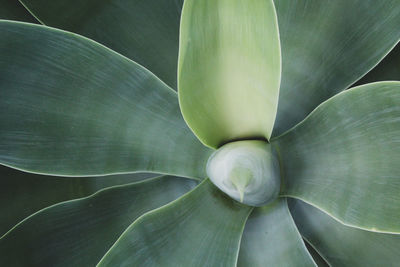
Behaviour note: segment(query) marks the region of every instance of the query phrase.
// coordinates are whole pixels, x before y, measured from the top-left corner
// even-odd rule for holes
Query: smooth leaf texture
[[[311,256],[308,252],[289,212],[285,198],[281,198],[271,204],[260,208],[255,208],[247,221],[243,235],[241,244],[238,262],[238,267],[289,266],[316,266]]]
[[[205,165],[211,151],[204,147],[189,130],[181,116],[176,93],[141,66],[86,38],[70,33],[43,26],[5,21],[0,21],[0,52],[3,56],[0,61],[0,163],[33,172],[76,176],[145,171],[199,178],[205,177]]]
[[[339,220],[346,224],[373,231],[392,232],[400,233],[400,166],[398,162],[400,155],[400,82],[380,82],[362,86],[345,91],[322,104],[301,123],[289,132],[277,139],[274,143],[277,147],[281,160],[281,168],[283,173],[281,195],[298,198],[319,207]]]
[[[327,260],[331,266],[347,266],[351,267],[378,266],[397,266],[400,261],[400,235],[395,235],[370,232],[346,226],[343,225],[321,211],[299,200],[294,200],[291,206],[291,212],[300,231],[305,238],[318,249],[318,250]]]
[[[398,0],[377,1],[373,0],[341,0],[329,1],[307,0],[298,1],[286,0],[275,1],[278,18],[282,51],[282,78],[279,98],[278,111],[273,136],[278,136],[302,120],[318,105],[325,100],[348,87],[360,78],[378,63],[400,39],[400,6]]]
[[[112,186],[130,183],[154,177],[154,174],[150,174],[142,173],[114,175],[98,177],[73,177],[65,178],[31,174],[15,170],[4,166],[0,166],[0,211],[0,237],[4,234],[19,222],[31,214],[49,206],[64,201],[84,197],[94,193],[101,189]]]
[[[130,58],[149,69],[170,86],[176,89],[176,76],[179,36],[179,26],[180,16],[183,0],[144,0],[120,0],[116,1],[102,0],[54,0],[50,1],[44,0],[20,0],[42,23],[54,27],[78,33],[97,41]]]
[[[202,266],[235,266],[241,237],[245,222],[252,208],[234,201],[221,192],[207,179],[195,189],[181,198],[160,209],[145,214],[132,224],[121,236],[101,261],[99,266]]]
[[[395,80],[400,80],[400,44],[397,45],[376,67],[360,80],[355,85],[360,85],[372,82],[382,81]]]
[[[21,21],[36,23],[37,21],[24,7],[21,3],[16,0],[0,0],[0,19],[16,20]]]
[[[314,261],[317,265],[319,267],[329,267],[329,265],[326,261],[309,243],[305,240],[304,241],[304,245],[305,243],[306,247],[308,250]]]
[[[190,190],[195,184],[193,180],[173,177],[163,177],[128,185],[124,185],[106,189],[86,198],[64,202],[42,210],[22,222],[0,239],[0,266],[94,266],[118,238],[123,231],[138,217],[148,211],[159,207],[175,199]]]
[[[215,148],[230,140],[246,138],[270,138],[276,114],[280,80],[280,51],[279,36],[274,5],[271,0],[253,0],[244,2],[240,0],[205,0],[201,1],[187,0],[184,4],[182,14],[178,71],[178,92],[182,113],[187,123],[202,142],[208,146]]]

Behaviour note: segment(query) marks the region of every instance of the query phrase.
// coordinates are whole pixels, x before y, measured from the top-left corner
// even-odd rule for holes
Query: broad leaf
[[[203,266],[234,266],[236,263],[241,235],[247,218],[252,208],[242,205],[226,196],[213,185],[209,180],[205,180],[197,188],[176,201],[164,207],[146,214],[141,217],[130,226],[107,253],[98,266]]]
[[[312,244],[313,244],[329,263],[332,266],[354,267],[375,266],[396,266],[400,261],[400,235],[395,235],[371,232],[350,227],[343,225],[318,209],[298,200],[294,200],[291,204],[291,211],[298,227],[302,235]]]
[[[277,118],[273,135],[278,136],[302,120],[320,103],[339,92],[346,89],[371,69],[393,48],[400,38],[400,6],[398,0],[377,1],[373,0],[342,0],[328,1],[306,0],[299,1],[285,0],[275,1],[278,18],[282,51],[282,79],[280,91]]]
[[[4,166],[0,166],[0,211],[0,237],[4,234],[19,222],[31,214],[49,206],[64,201],[84,197],[94,193],[101,189],[112,186],[125,184],[154,177],[154,174],[141,173],[114,175],[98,177],[73,177],[68,178],[62,177],[54,177],[21,172]]]
[[[279,151],[283,176],[283,183],[281,195],[298,198],[319,207],[345,224],[373,231],[390,232],[400,233],[400,166],[398,162],[400,155],[400,82],[380,82],[362,86],[348,90],[332,98],[321,105],[308,117],[293,129],[273,142]]]
[[[120,0],[116,1],[102,0],[21,0],[42,23],[54,27],[78,33],[97,41],[126,56],[144,66],[154,73],[170,86],[176,89],[176,75],[178,51],[179,21],[183,0]]]
[[[182,176],[204,178],[205,174],[204,166],[211,151],[205,148],[190,131],[181,116],[176,93],[145,69],[132,61],[86,38],[70,33],[43,26],[16,22],[0,21],[0,52],[3,56],[0,61],[0,163],[33,172],[50,174],[79,176],[144,171],[174,174]]]
[[[21,21],[36,23],[37,21],[24,7],[18,0],[0,0],[0,19],[14,20]]]
[[[0,266],[94,266],[118,238],[123,231],[138,217],[148,211],[159,207],[175,199],[189,190],[194,186],[195,182],[187,179],[171,177],[164,177],[128,185],[124,185],[106,189],[86,198],[64,202],[42,210],[23,221],[0,239]]]
[[[279,266],[316,266],[306,248],[289,212],[285,198],[281,198],[269,205],[259,208],[255,208],[248,220],[246,224],[242,239],[238,262],[238,266],[248,267]]]
[[[204,144],[215,148],[230,140],[245,138],[270,138],[276,113],[279,90],[281,65],[279,37],[275,10],[272,0],[247,1],[235,0],[205,0],[201,1],[187,0],[184,4],[181,24],[178,75],[179,98],[183,115],[189,126]]]

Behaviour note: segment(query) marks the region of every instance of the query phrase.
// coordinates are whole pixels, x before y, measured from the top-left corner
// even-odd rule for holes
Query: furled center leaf
[[[201,141],[208,146],[216,148],[225,142],[236,139],[260,137],[266,138],[270,137],[276,114],[279,91],[281,66],[280,47],[276,15],[273,2],[269,0],[246,1],[234,0],[205,0],[199,1],[187,0],[184,4],[181,22],[180,43],[178,70],[178,89],[181,108],[185,120]]]
[[[274,149],[266,142],[258,140],[246,140],[242,141],[232,142],[223,146],[213,153],[210,157],[207,164],[207,174],[210,179],[215,185],[232,198],[245,204],[252,206],[263,206],[277,198],[280,190],[280,178],[279,163]]]

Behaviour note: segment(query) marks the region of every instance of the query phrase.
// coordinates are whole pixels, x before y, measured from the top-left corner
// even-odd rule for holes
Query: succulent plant
[[[0,0],[0,165],[0,206],[0,266],[336,266],[396,266],[400,261],[400,81],[400,52],[396,46],[400,38],[400,3],[396,0],[340,0],[334,1],[244,0],[52,0]]]

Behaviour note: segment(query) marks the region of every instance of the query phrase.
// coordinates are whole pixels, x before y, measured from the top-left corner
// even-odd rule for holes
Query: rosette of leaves
[[[389,54],[400,39],[400,3],[396,0],[375,1],[369,0],[326,1],[252,0],[105,0],[26,0],[16,1],[0,0],[0,160],[1,166],[0,266],[316,266],[396,266],[400,260],[400,84],[400,60],[398,49]],[[257,192],[265,193],[267,165],[259,169],[255,163],[266,159],[261,152],[252,160],[244,156],[235,161],[220,160],[209,170],[210,163],[223,148],[243,143],[239,140],[255,140],[272,152],[278,188],[268,201],[253,201]]]

